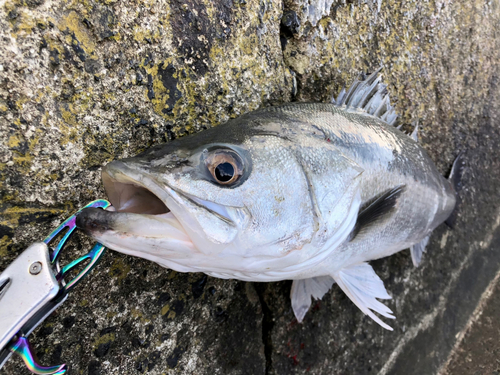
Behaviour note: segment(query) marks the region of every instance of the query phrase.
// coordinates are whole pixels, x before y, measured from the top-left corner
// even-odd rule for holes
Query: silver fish
[[[294,280],[291,292],[292,306],[298,321],[302,321],[311,304],[311,297],[319,299],[336,283],[362,311],[386,329],[392,329],[373,312],[388,318],[394,318],[390,309],[376,299],[391,299],[385,287],[368,262],[411,247],[413,262],[418,264],[431,232],[451,214],[456,202],[453,185],[441,176],[423,148],[413,138],[393,126],[397,116],[389,102],[386,86],[381,83],[381,75],[377,71],[363,81],[356,81],[348,92],[343,91],[333,104],[294,103],[257,110],[200,133],[154,147],[139,156],[112,162],[103,168],[102,177],[107,194],[115,212],[87,208],[77,217],[77,225],[110,249],[147,259],[179,272],[202,272],[219,278],[258,281]]]

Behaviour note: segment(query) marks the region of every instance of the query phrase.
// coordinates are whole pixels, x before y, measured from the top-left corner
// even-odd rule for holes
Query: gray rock
[[[388,305],[397,314],[393,332],[385,331],[369,320],[335,287],[308,313],[302,325],[295,322],[288,297],[290,282],[256,284],[171,272],[151,263],[111,252],[51,317],[31,335],[42,364],[70,363],[71,373],[92,374],[299,374],[430,374],[439,372],[485,289],[500,268],[499,202],[500,132],[498,125],[500,40],[498,33],[500,11],[497,1],[382,1],[380,9],[375,1],[338,1],[200,0],[152,2],[7,0],[0,9],[0,270],[33,241],[41,240],[66,217],[91,200],[105,196],[100,183],[100,167],[111,160],[135,154],[155,144],[208,128],[256,108],[291,101],[327,101],[361,73],[383,66],[388,88],[406,130],[419,122],[421,141],[444,175],[460,149],[466,152],[467,165],[458,220],[454,231],[442,226],[435,231],[420,268],[413,268],[408,251],[372,263],[394,299]],[[64,259],[72,259],[90,249],[91,242],[82,235]],[[19,359],[12,359],[4,369],[5,374],[28,373]],[[310,4],[320,9],[311,19]]]

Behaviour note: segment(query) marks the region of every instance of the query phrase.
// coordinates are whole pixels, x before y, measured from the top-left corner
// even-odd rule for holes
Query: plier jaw
[[[39,365],[30,347],[27,336],[60,305],[66,300],[69,291],[90,272],[105,252],[105,247],[98,242],[88,254],[73,261],[62,268],[59,264],[59,255],[76,227],[75,220],[78,212],[66,220],[43,241],[32,244],[7,267],[0,275],[0,369],[13,353],[19,354],[30,371],[36,374],[64,374],[67,369],[66,365],[46,367]],[[68,273],[85,261],[89,261],[78,274],[71,281],[66,280]],[[104,200],[96,200],[83,208],[96,207],[106,208],[111,204]],[[62,238],[53,250],[49,246],[50,242],[66,230]]]

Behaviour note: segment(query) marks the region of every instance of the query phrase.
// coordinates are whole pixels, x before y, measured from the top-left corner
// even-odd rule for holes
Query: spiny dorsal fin
[[[353,241],[357,236],[379,220],[381,220],[392,211],[396,204],[398,199],[405,189],[405,185],[400,185],[387,191],[367,207],[362,210],[359,214],[354,228],[350,235],[350,241]]]
[[[395,124],[398,116],[395,111],[394,107],[391,106],[389,96],[387,89],[387,85],[381,83],[382,75],[380,72],[382,68],[379,68],[364,80],[356,80],[351,86],[347,92],[343,88],[337,99],[332,100],[336,105],[341,106],[345,105],[348,108],[357,109],[379,118],[387,123],[391,125]]]

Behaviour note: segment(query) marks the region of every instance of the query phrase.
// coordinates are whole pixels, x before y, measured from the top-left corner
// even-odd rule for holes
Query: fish
[[[180,272],[201,272],[214,277],[256,282],[293,280],[290,294],[292,309],[298,321],[302,322],[314,299],[321,299],[336,283],[362,312],[386,329],[393,330],[380,317],[395,319],[393,312],[380,301],[392,298],[369,262],[410,248],[413,264],[418,265],[433,230],[451,215],[456,203],[455,178],[444,178],[417,139],[417,129],[410,135],[395,127],[398,116],[390,101],[387,87],[382,81],[380,69],[363,79],[356,80],[348,90],[343,89],[331,103],[291,103],[259,109],[204,131],[155,146],[134,157],[113,161],[102,168],[102,182],[114,210],[91,208],[82,210],[76,220],[77,227],[112,250],[153,261],[164,267]]]

